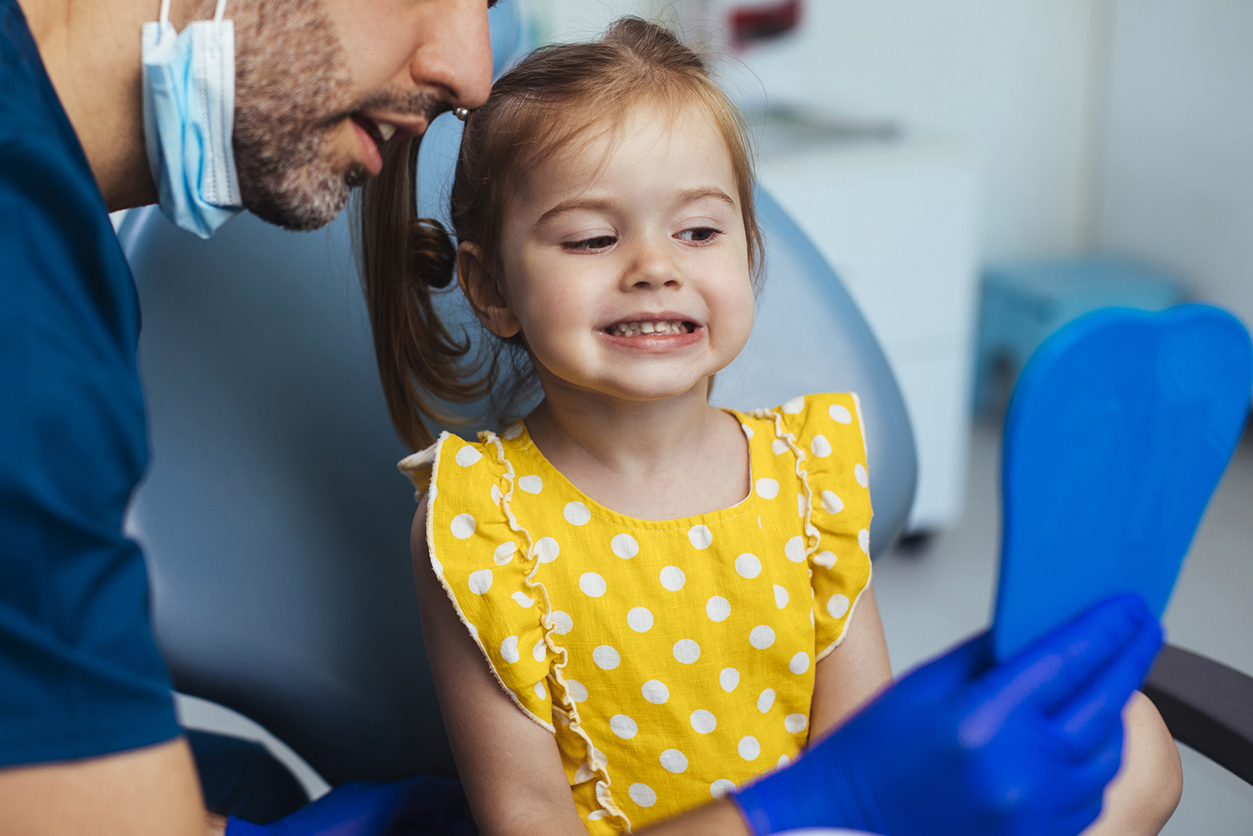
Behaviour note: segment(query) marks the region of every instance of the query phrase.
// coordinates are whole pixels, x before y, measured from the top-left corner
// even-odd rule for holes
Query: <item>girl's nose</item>
[[[640,247],[622,277],[622,289],[626,291],[640,289],[657,289],[666,288],[677,289],[683,285],[684,281],[681,271],[673,259],[665,252],[664,248],[646,243]]]

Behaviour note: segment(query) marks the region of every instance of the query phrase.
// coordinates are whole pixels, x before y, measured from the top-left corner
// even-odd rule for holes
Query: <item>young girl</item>
[[[695,54],[658,26],[627,18],[596,43],[542,48],[498,82],[490,98],[467,122],[451,198],[457,249],[432,222],[423,222],[404,285],[367,269],[379,359],[394,421],[407,441],[423,450],[401,462],[421,496],[412,543],[424,633],[452,745],[479,824],[485,833],[622,833],[675,817],[788,762],[891,681],[888,657],[872,589],[868,548],[871,507],[857,396],[850,394],[809,395],[749,414],[710,407],[707,398],[713,375],[732,361],[749,337],[762,242],[754,217],[750,158],[739,118]],[[437,321],[428,290],[450,282],[454,256],[459,285],[486,330],[529,357],[544,399],[524,420],[470,443],[444,432],[434,444],[422,418],[437,416],[433,399],[466,400],[490,389],[496,364],[477,378],[459,364],[466,352]]]

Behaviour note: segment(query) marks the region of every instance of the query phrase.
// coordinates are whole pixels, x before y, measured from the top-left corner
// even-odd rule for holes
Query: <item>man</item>
[[[481,105],[489,91],[490,58],[485,0],[230,0],[178,0],[161,8],[156,0],[0,0],[0,833],[202,834],[207,820],[189,750],[174,719],[167,675],[151,636],[143,558],[121,532],[122,515],[146,461],[143,403],[134,359],[139,317],[133,285],[105,212],[156,202],[178,225],[206,236],[242,206],[288,229],[326,225],[341,210],[351,189],[381,169],[380,144],[420,135],[441,110]],[[972,836],[1006,832],[1077,833],[1110,776],[1109,755],[1122,740],[1117,711],[1145,673],[1160,636],[1142,606],[1121,602],[1098,609],[1008,668],[993,669],[985,639],[969,644],[904,681],[792,767],[657,830],[690,833],[762,834],[798,824],[859,827],[897,834],[959,832]],[[209,832],[374,834],[403,823],[415,833],[440,827],[427,785],[406,781],[395,785],[343,787],[270,829],[209,819]],[[1082,752],[1056,745],[1086,729]],[[187,24],[213,16],[231,24],[189,30]],[[1012,774],[1012,786],[987,780]]]

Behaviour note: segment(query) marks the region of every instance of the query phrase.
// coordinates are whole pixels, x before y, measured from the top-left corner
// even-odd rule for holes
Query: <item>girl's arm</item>
[[[811,705],[809,741],[819,740],[892,682],[892,677],[885,637],[872,584],[860,595],[843,641],[816,665],[814,692]]]
[[[529,836],[533,834],[584,834],[553,735],[525,716],[511,701],[494,678],[483,655],[460,620],[431,566],[425,537],[426,499],[418,507],[411,533],[411,549],[424,641],[452,750],[475,819],[483,836]]]

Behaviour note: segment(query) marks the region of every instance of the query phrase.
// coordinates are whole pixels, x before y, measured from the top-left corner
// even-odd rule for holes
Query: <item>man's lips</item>
[[[380,147],[384,141],[378,127],[371,121],[355,115],[350,119],[363,151],[362,155],[365,168],[371,177],[378,175],[382,168],[382,161]]]

